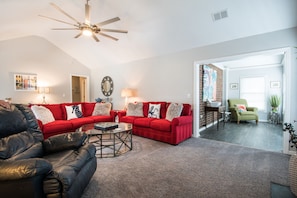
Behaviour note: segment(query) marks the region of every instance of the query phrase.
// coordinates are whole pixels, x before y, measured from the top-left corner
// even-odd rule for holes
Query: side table
[[[225,110],[226,110],[225,106],[214,107],[206,106],[205,107],[205,128],[207,125],[207,119],[206,121],[207,112],[213,112],[213,124],[214,122],[214,113],[217,112],[217,130],[219,130],[219,123],[220,113],[223,113],[224,117],[225,115]]]

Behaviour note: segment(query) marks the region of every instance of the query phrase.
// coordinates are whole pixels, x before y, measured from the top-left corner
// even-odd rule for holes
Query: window
[[[263,77],[249,77],[245,78],[241,78],[240,81],[240,98],[246,99],[248,103],[248,106],[255,107],[256,107],[261,111],[266,111],[265,94],[265,78]]]

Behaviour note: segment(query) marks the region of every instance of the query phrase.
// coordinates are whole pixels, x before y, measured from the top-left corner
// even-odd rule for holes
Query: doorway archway
[[[205,129],[203,128],[199,128],[200,124],[200,118],[199,111],[200,113],[199,105],[200,107],[199,100],[200,102],[199,85],[200,81],[201,81],[199,73],[199,66],[204,64],[208,64],[220,62],[231,61],[238,59],[254,56],[275,53],[284,53],[283,69],[284,68],[283,72],[283,76],[284,81],[283,81],[285,89],[283,91],[283,103],[284,101],[283,107],[284,111],[283,112],[284,117],[283,122],[290,122],[291,118],[291,113],[289,109],[291,105],[291,100],[289,90],[291,90],[292,82],[291,78],[292,58],[292,49],[288,47],[289,48],[282,48],[274,50],[270,50],[253,53],[249,53],[235,56],[224,57],[220,58],[197,61],[194,64],[194,121],[194,132],[193,137],[200,137],[199,132]],[[224,93],[224,100],[226,100],[227,94],[226,83],[227,83],[226,79],[228,79],[228,74],[227,76],[225,71],[224,80],[224,89],[223,87]],[[284,153],[286,152],[288,145],[285,144],[285,142],[289,142],[286,140],[284,140]]]
[[[72,102],[88,102],[89,100],[89,78],[86,76],[75,75],[71,75],[71,94]]]

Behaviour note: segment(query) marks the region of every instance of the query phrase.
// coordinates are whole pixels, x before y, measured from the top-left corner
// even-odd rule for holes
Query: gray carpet
[[[288,186],[288,168],[289,156],[284,154],[248,148],[232,144],[199,138],[192,138],[176,146],[171,145],[143,138],[137,136],[133,136],[133,150],[121,156],[114,158],[110,158],[98,159],[98,164],[96,172],[86,189],[82,197],[87,198],[102,197],[106,198],[113,197],[138,198],[185,197],[189,198],[193,197],[212,198],[265,198],[271,197],[271,192],[270,188],[271,182],[283,185]]]

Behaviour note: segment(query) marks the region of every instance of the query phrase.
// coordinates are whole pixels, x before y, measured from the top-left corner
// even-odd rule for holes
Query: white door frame
[[[217,62],[221,62],[234,60],[251,56],[262,55],[269,53],[285,53],[284,59],[284,81],[285,85],[284,94],[284,122],[291,122],[291,114],[290,110],[291,104],[290,93],[288,93],[291,89],[292,80],[291,79],[291,70],[293,63],[292,50],[291,46],[286,48],[283,48],[258,52],[242,54],[240,55],[223,57],[219,58],[203,60],[194,62],[194,104],[193,118],[194,124],[194,131],[193,136],[198,137],[200,136],[199,132],[204,130],[206,128],[199,128],[200,123],[200,119],[199,114],[200,110],[199,108],[200,104],[199,91],[200,91],[199,86],[200,79],[199,70],[199,66],[203,64],[209,64]],[[223,87],[224,89],[224,93],[226,93],[226,82],[228,82],[228,79],[224,79]],[[284,152],[286,152],[285,150],[288,146],[284,144]],[[227,94],[224,94],[225,100],[227,99]],[[228,78],[224,71],[225,78]],[[284,142],[288,142],[286,139]]]
[[[78,74],[70,74],[70,97],[72,101],[72,79],[73,75],[75,77],[82,77],[86,78],[86,85],[85,94],[85,98],[86,102],[89,102],[90,100],[90,89],[89,80],[89,76],[82,75]]]

